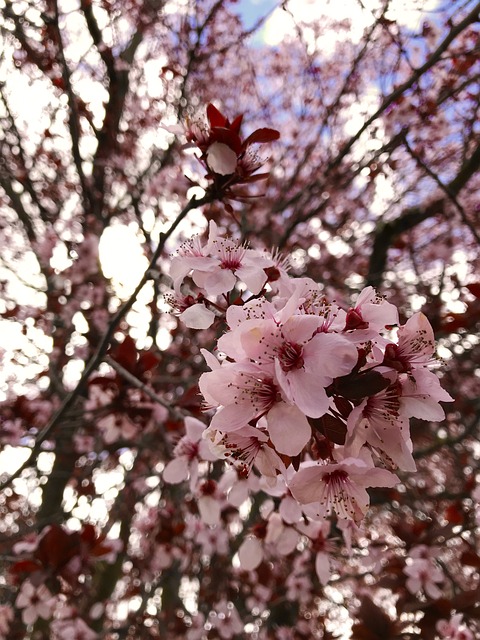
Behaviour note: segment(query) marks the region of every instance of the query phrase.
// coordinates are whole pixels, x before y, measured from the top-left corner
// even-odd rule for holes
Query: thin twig
[[[126,381],[143,392],[151,399],[165,408],[176,417],[183,418],[185,414],[166,400],[157,394],[148,386],[111,357],[107,355],[103,360],[111,367]]]

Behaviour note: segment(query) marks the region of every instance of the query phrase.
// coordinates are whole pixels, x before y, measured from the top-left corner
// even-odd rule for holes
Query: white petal
[[[258,539],[253,537],[249,537],[242,542],[238,551],[238,555],[241,566],[243,570],[248,571],[256,569],[262,561],[263,557],[263,550],[262,545]]]
[[[198,303],[189,307],[184,311],[179,316],[182,321],[188,328],[197,329],[205,329],[209,327],[213,324],[216,315],[202,304]]]
[[[215,142],[208,148],[207,155],[207,164],[212,171],[220,175],[229,175],[234,173],[237,165],[237,154],[229,147],[225,143]]]
[[[296,547],[299,540],[299,534],[293,528],[289,527],[285,527],[278,538],[275,544],[278,553],[285,556],[291,553]]]
[[[220,505],[217,499],[216,499],[211,496],[203,496],[198,499],[198,506],[201,518],[204,523],[208,525],[216,525],[220,523],[220,516],[221,512]]]

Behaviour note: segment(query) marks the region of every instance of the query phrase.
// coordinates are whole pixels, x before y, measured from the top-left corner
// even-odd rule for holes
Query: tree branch
[[[159,243],[143,276],[131,296],[120,308],[112,319],[106,332],[97,347],[95,352],[87,364],[79,381],[76,386],[65,398],[57,411],[37,437],[31,453],[26,461],[6,480],[0,486],[0,490],[4,489],[26,469],[31,465],[40,449],[41,444],[45,441],[62,419],[78,397],[84,391],[89,378],[103,360],[115,331],[120,322],[132,307],[139,293],[144,286],[152,277],[152,270],[163,251],[166,243],[176,229],[190,211],[211,202],[211,196],[208,195],[198,200],[194,197],[190,200],[171,225],[168,230],[160,235]]]
[[[370,258],[367,284],[377,287],[381,285],[386,264],[388,251],[394,239],[399,235],[412,229],[422,222],[430,217],[444,213],[445,203],[445,197],[437,199],[425,207],[418,206],[407,209],[405,213],[392,221],[378,225],[375,233],[372,252]],[[455,178],[443,187],[450,199],[458,194],[480,167],[480,144],[463,165]]]

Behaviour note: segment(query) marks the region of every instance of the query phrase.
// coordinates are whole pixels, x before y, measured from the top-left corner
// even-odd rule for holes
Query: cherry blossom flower
[[[398,324],[398,311],[396,307],[377,294],[378,293],[370,286],[364,289],[359,295],[354,308],[349,309],[346,315],[345,328],[346,331],[357,330],[365,330],[369,329],[377,332],[383,329],[387,326],[393,326]]]
[[[213,220],[209,224],[209,234],[204,245],[199,235],[196,235],[184,242],[177,251],[177,255],[171,259],[169,272],[173,282],[174,290],[178,292],[181,284],[186,276],[191,273],[195,283],[196,272],[202,273],[213,270],[218,264],[218,260],[211,256],[212,244],[218,233],[217,226]]]
[[[408,577],[406,583],[407,588],[413,595],[422,590],[432,599],[437,599],[441,597],[442,593],[438,586],[444,581],[444,575],[441,569],[435,565],[433,561],[427,558],[407,558],[408,565],[404,567],[404,572]]]
[[[231,640],[234,636],[243,632],[244,626],[237,610],[233,603],[222,600],[214,606],[214,614],[209,617],[209,620],[213,628],[215,628],[222,639],[227,640]]]
[[[272,512],[269,517],[267,522],[266,535],[264,540],[266,545],[271,545],[275,548],[275,552],[283,556],[290,554],[295,548],[298,543],[300,537],[297,530],[283,521],[279,513]]]
[[[399,386],[395,383],[384,390],[363,400],[358,406],[353,409],[348,418],[347,425],[348,431],[345,448],[349,455],[353,457],[358,455],[362,446],[366,443],[375,448],[385,453],[395,465],[406,471],[416,471],[416,465],[411,452],[412,447],[408,432],[408,419],[400,413],[401,404],[399,393]]]
[[[312,581],[308,574],[308,567],[310,560],[310,556],[305,553],[294,558],[293,565],[285,582],[286,589],[286,597],[289,601],[303,603],[309,600],[312,589]],[[296,625],[296,629],[298,629],[298,625]],[[285,637],[292,637],[290,636],[282,636]]]
[[[98,638],[98,634],[87,625],[84,620],[78,617],[58,620],[53,621],[50,628],[53,634],[53,640],[95,640]]]
[[[289,487],[294,497],[302,504],[314,504],[318,516],[325,516],[334,511],[339,518],[353,519],[357,523],[363,518],[369,506],[369,496],[364,487],[394,487],[399,481],[397,476],[385,469],[376,468],[359,458],[347,458],[337,463],[325,464],[311,461],[302,463],[299,470],[289,483]]]
[[[138,427],[133,424],[124,411],[115,411],[112,406],[111,411],[106,412],[106,414],[98,419],[97,425],[102,434],[104,441],[108,444],[118,441],[120,439],[131,439],[138,433]],[[90,411],[95,411],[101,408],[108,408],[117,399],[117,390],[112,382],[112,386],[108,387],[104,385],[96,384],[89,385],[89,396],[86,405],[86,409]]]
[[[404,568],[404,572],[408,577],[406,585],[410,592],[414,594],[422,590],[433,599],[438,599],[441,595],[441,590],[436,586],[444,581],[444,576],[443,572],[438,566],[435,561],[440,552],[440,548],[434,546],[418,545],[411,548]]]
[[[463,622],[463,614],[459,613],[454,613],[451,617],[449,621],[445,620],[439,620],[436,625],[436,630],[441,636],[440,640],[474,640],[474,635]]]
[[[0,640],[8,640],[8,636],[10,625],[14,618],[14,612],[11,606],[6,604],[4,605],[0,605]]]
[[[242,569],[248,571],[256,569],[260,564],[265,556],[274,555],[288,556],[295,549],[300,539],[300,534],[295,528],[285,523],[280,515],[273,510],[268,516],[267,522],[260,528],[255,531],[258,534],[254,536],[248,536],[241,544],[238,551],[238,558]]]
[[[29,625],[34,624],[39,617],[45,620],[49,619],[52,615],[56,605],[56,599],[44,584],[40,584],[37,588],[28,580],[22,583],[21,589],[16,599],[15,605],[22,610],[22,619],[25,625]]]
[[[209,295],[218,295],[231,291],[239,280],[245,284],[250,292],[255,295],[260,294],[268,279],[265,270],[273,265],[273,260],[268,258],[267,254],[236,244],[233,240],[217,238],[213,243],[212,253],[218,261],[218,268],[208,275],[201,285]]]
[[[335,550],[335,543],[328,539],[330,531],[330,522],[326,521],[316,522],[308,521],[297,524],[297,529],[302,533],[310,538],[312,553],[315,557],[315,570],[319,580],[322,585],[326,585],[330,579],[331,571],[331,556]]]
[[[175,447],[173,453],[173,458],[167,464],[163,472],[163,477],[164,481],[170,484],[176,484],[190,478],[190,487],[192,492],[197,482],[198,476],[198,465],[199,461],[215,460],[216,458],[211,452],[207,443],[203,438],[203,433],[205,429],[205,425],[194,417],[185,417],[185,424],[186,435],[182,437]]]
[[[211,371],[201,375],[199,382],[200,389],[210,406],[217,406],[218,410],[211,420],[210,430],[226,433],[247,427],[248,423],[253,419],[265,416],[269,435],[278,452],[296,456],[310,439],[311,429],[305,416],[298,408],[283,401],[279,388],[271,375],[256,363],[238,364],[225,363]],[[229,444],[230,449],[240,460],[242,456],[249,467],[258,458],[259,465],[278,468],[276,461],[266,447],[259,445],[261,441],[266,442],[267,438],[259,433],[256,437],[249,431],[249,438],[256,438],[256,444],[253,440],[237,442],[237,447],[232,446],[235,438],[231,438]],[[253,448],[257,451],[252,459]],[[249,447],[250,455],[245,454]]]
[[[231,122],[212,104],[208,104],[206,110],[208,124],[198,121],[194,121],[187,126],[186,137],[191,146],[196,146],[201,152],[200,160],[207,169],[207,179],[212,180],[217,191],[226,192],[231,197],[230,189],[233,185],[245,183],[264,178],[269,174],[260,174],[252,175],[265,163],[251,149],[252,145],[268,143],[277,140],[280,135],[277,130],[266,128],[262,128],[255,131],[242,141],[240,131],[244,115],[239,115]]]
[[[409,372],[419,367],[424,367],[433,362],[433,358],[435,351],[435,342],[432,328],[424,313],[418,312],[411,317],[398,331],[398,344],[388,344],[385,351],[384,364],[402,373]]]
[[[191,305],[194,300],[188,301],[188,297],[182,298],[180,291],[180,287],[186,276],[190,275],[194,283],[208,295],[215,296],[229,292],[235,287],[238,281],[243,282],[251,293],[258,295],[269,279],[266,270],[275,266],[275,260],[266,253],[251,249],[246,246],[237,244],[233,239],[219,237],[217,226],[213,220],[209,222],[209,234],[206,242],[203,246],[197,235],[183,244],[178,251],[178,255],[173,258],[170,265],[170,274],[176,294],[175,304],[182,311],[182,304],[186,307]]]
[[[275,319],[267,318],[263,319],[249,318],[221,337],[218,343],[220,349],[237,361],[243,359],[253,361],[275,374],[276,379],[287,400],[306,415],[312,417],[320,417],[328,410],[329,402],[325,389],[335,377],[345,375],[351,371],[357,361],[357,349],[340,335],[318,332],[321,318],[311,315],[289,315],[290,306],[288,302]],[[270,311],[267,305],[265,311]],[[227,321],[231,320],[227,314]]]
[[[205,431],[204,435],[217,458],[225,458],[234,464],[242,474],[248,474],[254,464],[264,477],[275,479],[277,475],[277,471],[284,472],[285,468],[284,464],[273,448],[269,446],[267,434],[259,429],[247,425],[232,433],[223,433],[210,427]]]
[[[209,527],[204,525],[199,530],[195,537],[195,541],[200,545],[203,553],[210,556],[215,554],[222,555],[227,555],[229,552],[229,537],[227,532],[223,529],[219,527]]]

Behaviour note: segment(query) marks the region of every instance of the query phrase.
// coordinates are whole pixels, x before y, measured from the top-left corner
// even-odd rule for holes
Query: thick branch
[[[443,214],[445,210],[446,198],[441,197],[424,207],[418,206],[407,209],[402,215],[391,221],[378,226],[375,233],[372,252],[370,259],[367,283],[377,288],[381,285],[386,264],[388,251],[395,238],[401,234],[412,229],[425,220],[436,215]],[[444,187],[448,199],[455,198],[470,179],[480,168],[480,146],[478,146],[470,157],[463,165],[455,178]]]
[[[458,200],[455,193],[449,189],[448,185],[444,184],[437,174],[429,168],[419,155],[412,149],[405,136],[404,142],[406,149],[417,163],[436,183],[446,194],[456,208],[460,215],[464,224],[468,227],[475,239],[480,245],[480,237],[474,226],[469,220],[464,208]]]
[[[57,33],[58,47],[58,53],[62,70],[62,78],[69,105],[69,130],[71,139],[72,153],[74,162],[79,178],[82,191],[83,206],[86,214],[90,208],[92,203],[91,193],[88,182],[83,169],[83,161],[80,152],[80,140],[81,134],[79,117],[76,100],[71,83],[71,73],[67,61],[65,57],[61,31],[59,23],[59,15],[58,2],[55,2],[55,15],[54,26]]]
[[[30,217],[26,211],[21,200],[20,194],[17,193],[13,188],[13,183],[10,175],[9,177],[3,170],[0,173],[0,185],[4,190],[10,201],[12,207],[16,213],[25,230],[25,232],[30,242],[33,243],[36,241],[36,233]]]

